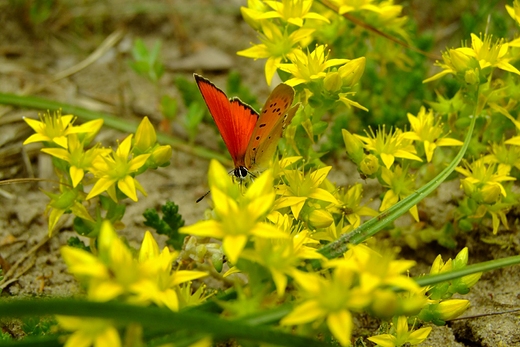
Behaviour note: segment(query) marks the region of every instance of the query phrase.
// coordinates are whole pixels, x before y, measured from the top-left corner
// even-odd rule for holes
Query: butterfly
[[[243,180],[249,175],[255,176],[250,171],[263,169],[272,157],[276,149],[278,141],[281,137],[286,126],[290,123],[300,104],[291,107],[294,97],[294,89],[286,84],[280,84],[273,90],[259,114],[250,106],[246,104],[236,97],[229,99],[224,92],[207,79],[194,73],[195,80],[225,144],[232,158],[235,168],[231,171],[238,179]]]

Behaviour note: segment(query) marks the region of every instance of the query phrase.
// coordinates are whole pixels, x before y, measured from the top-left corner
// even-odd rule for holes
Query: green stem
[[[43,110],[56,110],[61,109],[64,114],[73,114],[83,121],[89,121],[97,119],[103,119],[105,125],[117,130],[127,133],[134,133],[138,127],[138,123],[130,120],[121,118],[103,113],[86,109],[72,105],[32,96],[21,96],[10,94],[0,93],[0,104]],[[226,157],[220,154],[202,147],[190,145],[179,139],[174,138],[167,134],[158,132],[157,139],[159,143],[169,145],[173,148],[205,159],[215,159],[226,165],[231,166],[230,160]]]
[[[513,256],[479,263],[465,266],[464,268],[443,273],[432,275],[427,275],[422,277],[412,278],[422,287],[439,283],[451,280],[479,272],[483,272],[518,264],[520,264],[520,256]]]
[[[91,302],[67,299],[41,299],[37,300],[31,299],[0,301],[0,318],[49,315],[58,315],[105,318],[127,323],[134,322],[154,330],[163,330],[165,334],[180,330],[207,334],[218,340],[233,338],[283,346],[331,346],[329,344],[312,339],[287,333],[261,326],[253,326],[241,320],[226,320],[214,315],[204,314],[200,312],[173,312],[165,308],[136,306],[114,302]]]

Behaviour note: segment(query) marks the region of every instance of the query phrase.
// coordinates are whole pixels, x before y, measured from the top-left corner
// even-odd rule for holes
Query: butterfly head
[[[237,178],[241,180],[243,180],[250,174],[247,168],[243,166],[237,166],[233,171],[233,175]]]

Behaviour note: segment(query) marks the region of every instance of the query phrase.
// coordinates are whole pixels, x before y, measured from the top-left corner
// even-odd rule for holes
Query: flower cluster
[[[137,189],[143,194],[147,194],[135,177],[148,169],[154,169],[160,166],[168,165],[172,150],[170,146],[162,146],[156,143],[156,137],[155,130],[146,116],[137,129],[136,134],[127,136],[119,145],[115,151],[110,148],[104,148],[97,144],[87,149],[101,128],[103,123],[102,119],[87,122],[79,126],[73,125],[75,119],[74,115],[63,115],[58,111],[53,114],[47,113],[40,116],[40,121],[25,118],[26,123],[36,132],[23,143],[43,142],[42,152],[52,155],[60,178],[60,193],[45,192],[51,199],[48,205],[49,215],[49,234],[51,234],[62,214],[72,212],[86,223],[90,223],[91,227],[84,233],[93,236],[99,231],[100,221],[90,215],[82,202],[106,192],[111,199],[116,203],[123,197],[128,197],[137,202]],[[93,181],[94,185],[88,194],[84,191],[84,186]],[[114,224],[120,220],[113,219]]]
[[[310,97],[314,94],[325,92],[328,99],[333,102],[339,101],[349,107],[353,106],[365,110],[365,107],[350,99],[355,93],[352,89],[358,82],[363,74],[365,66],[365,58],[350,59],[329,59],[330,50],[324,45],[318,45],[311,51],[307,46],[314,40],[313,36],[317,29],[330,25],[328,13],[320,13],[312,11],[313,0],[284,0],[280,2],[270,1],[248,0],[248,7],[241,8],[245,20],[254,28],[260,32],[259,37],[262,43],[238,52],[238,55],[256,59],[267,59],[265,70],[266,82],[270,84],[277,70],[290,75],[286,83],[292,86],[305,85],[311,93],[306,97]]]
[[[480,278],[483,273],[477,273],[461,277],[447,283],[445,282],[441,283],[425,288],[427,294],[429,298],[428,305],[424,306],[418,316],[420,319],[426,322],[430,321],[436,324],[441,325],[445,324],[445,321],[452,319],[459,316],[469,307],[469,301],[464,299],[450,299],[454,293],[463,294],[467,294],[469,290]],[[450,259],[444,262],[439,254],[431,266],[430,274],[437,274],[453,270],[462,269],[467,265],[468,259],[468,250],[466,246],[457,255],[454,260]]]
[[[465,162],[464,167],[459,167],[455,170],[465,176],[461,181],[461,186],[469,201],[462,205],[461,208],[466,208],[470,211],[465,211],[462,215],[469,215],[473,219],[479,219],[483,217],[487,214],[491,215],[492,219],[493,233],[497,233],[501,223],[507,230],[509,227],[506,216],[506,214],[509,210],[518,203],[520,196],[511,191],[511,185],[504,185],[503,182],[514,181],[516,178],[509,176],[510,167],[506,165],[501,166],[489,161],[495,159],[489,156],[487,161],[484,157],[471,163]]]
[[[359,173],[364,177],[377,178],[383,187],[387,188],[380,207],[380,211],[384,211],[399,201],[413,193],[416,188],[415,178],[410,168],[416,163],[425,161],[430,163],[437,148],[443,146],[461,146],[463,142],[449,137],[439,118],[436,119],[432,110],[427,111],[422,106],[417,116],[409,113],[408,117],[411,127],[410,131],[404,132],[398,128],[387,131],[385,125],[375,132],[371,129],[366,136],[354,135],[343,128],[343,137],[348,155],[358,166]],[[410,211],[415,220],[419,221],[418,211],[415,205]]]
[[[193,301],[191,291],[182,290],[181,284],[206,276],[206,272],[181,270],[173,270],[172,267],[178,254],[170,251],[166,246],[161,252],[157,244],[150,232],[146,231],[141,247],[136,257],[115,232],[110,222],[106,221],[102,225],[98,239],[98,246],[94,253],[68,246],[62,247],[61,252],[70,273],[74,275],[86,289],[88,299],[94,301],[121,300],[128,303],[142,305],[154,304],[161,307],[166,307],[174,311],[178,311],[183,303],[196,304],[205,298]],[[116,346],[121,345],[117,330],[112,322],[105,320],[58,316],[58,322],[63,328],[74,332],[68,339],[67,346],[86,345],[98,340],[102,341],[107,345]]]
[[[471,47],[464,47],[448,50],[442,54],[443,62],[436,62],[443,70],[437,74],[425,80],[424,83],[438,79],[448,74],[453,74],[463,83],[470,85],[485,83],[491,74],[493,68],[497,68],[506,71],[520,75],[520,71],[509,62],[514,58],[510,52],[508,43],[501,39],[493,41],[493,37],[490,35],[478,36],[471,33]]]
[[[350,248],[341,259],[329,261],[326,266],[331,270],[324,276],[314,273],[297,274],[294,278],[298,285],[301,303],[296,306],[293,311],[281,321],[281,325],[300,325],[312,322],[317,325],[324,321],[332,334],[342,346],[350,346],[350,339],[353,326],[352,312],[367,310],[381,317],[390,317],[396,314],[409,315],[418,312],[427,300],[421,293],[420,288],[414,281],[402,273],[414,265],[414,261],[400,261],[379,253],[364,245],[358,245]],[[392,290],[391,285],[408,293],[407,297]],[[429,331],[423,335],[423,341],[427,336]]]
[[[327,327],[333,337],[343,346],[349,345],[353,324],[353,313],[367,311],[387,319],[395,318],[398,329],[389,331],[387,335],[376,336],[373,341],[385,339],[415,343],[425,340],[432,328],[408,329],[407,317],[412,317],[435,304],[445,307],[443,300],[434,302],[426,288],[421,288],[405,274],[415,263],[411,261],[397,260],[387,251],[377,252],[366,245],[353,246],[339,259],[328,261],[316,250],[321,242],[336,241],[340,235],[360,225],[364,216],[374,216],[377,212],[361,204],[362,192],[361,185],[356,185],[344,191],[331,190],[332,186],[326,179],[332,167],[324,167],[303,173],[302,169],[290,168],[300,162],[302,158],[284,158],[275,167],[276,177],[271,170],[267,170],[246,187],[246,181],[237,186],[222,166],[215,161],[210,162],[209,181],[214,207],[207,220],[182,228],[180,232],[202,237],[210,237],[221,240],[224,253],[233,266],[224,276],[240,272],[246,275],[250,284],[262,283],[262,294],[244,288],[244,283],[237,279],[236,283],[239,294],[236,301],[223,304],[228,314],[237,316],[250,314],[253,307],[273,305],[272,290],[278,300],[287,300],[294,296],[299,300],[292,312],[282,319],[280,325],[304,327],[311,323],[313,331],[322,331],[323,326]],[[302,267],[307,261],[318,261],[326,269],[320,272],[304,271]],[[273,190],[273,180],[278,183]],[[468,282],[466,289],[473,284]],[[291,280],[297,286],[290,285]]]

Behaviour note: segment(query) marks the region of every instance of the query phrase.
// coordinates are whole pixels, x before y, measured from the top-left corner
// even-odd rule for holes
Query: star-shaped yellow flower
[[[307,40],[315,30],[313,29],[301,28],[289,33],[287,30],[282,31],[278,26],[266,21],[261,23],[262,32],[259,37],[262,43],[241,51],[237,52],[238,55],[256,59],[267,59],[265,67],[265,74],[266,80],[269,86],[280,63],[289,55],[295,52],[298,44],[302,45],[304,40]]]
[[[218,239],[222,239],[223,249],[231,263],[235,264],[246,245],[252,236],[263,238],[288,238],[288,235],[271,224],[264,221],[265,217],[272,207],[275,196],[272,184],[273,180],[272,173],[268,170],[258,177],[248,188],[245,194],[241,194],[237,185],[233,183],[231,178],[222,165],[213,160],[210,165],[209,174],[210,189],[215,206],[214,212],[217,219],[201,221],[193,225],[181,228],[178,232],[199,236],[213,237]]]
[[[439,118],[435,123],[433,112],[431,108],[427,113],[425,108],[422,105],[419,112],[416,117],[409,112],[407,116],[411,126],[411,131],[403,133],[403,136],[408,139],[422,142],[424,147],[424,151],[426,155],[427,162],[431,162],[435,149],[440,146],[462,146],[464,143],[458,140],[446,137],[443,134],[443,128]]]
[[[277,194],[281,196],[276,200],[276,208],[279,209],[286,207],[290,207],[293,214],[296,219],[298,218],[301,210],[308,199],[315,199],[337,205],[339,204],[338,200],[328,191],[320,187],[325,180],[332,167],[328,166],[329,167],[324,167],[305,175],[301,170],[286,170],[284,176],[287,181],[287,184],[282,184],[277,187]]]
[[[112,152],[111,155],[101,156],[96,159],[93,163],[92,171],[97,179],[96,183],[86,198],[87,200],[96,196],[106,191],[113,200],[117,202],[116,186],[127,196],[137,202],[137,196],[136,189],[146,195],[145,191],[137,180],[132,175],[145,164],[150,154],[142,154],[130,159],[131,142],[133,135],[129,135],[119,146],[116,152]]]

